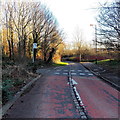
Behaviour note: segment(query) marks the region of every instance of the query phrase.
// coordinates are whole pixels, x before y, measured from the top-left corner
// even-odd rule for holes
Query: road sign
[[[37,47],[37,43],[33,43],[33,49],[36,49]]]
[[[73,85],[78,84],[74,79],[72,79]]]

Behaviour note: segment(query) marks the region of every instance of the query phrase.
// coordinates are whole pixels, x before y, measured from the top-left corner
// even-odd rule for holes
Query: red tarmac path
[[[72,98],[70,88],[68,82],[68,75],[65,73],[68,73],[70,69],[71,68],[72,78],[78,83],[76,86],[78,92],[87,111],[88,116],[91,118],[120,118],[119,113],[120,115],[120,92],[105,83],[95,76],[90,73],[90,71],[86,71],[84,67],[79,64],[75,64],[70,67],[68,66],[63,67],[58,69],[52,69],[46,74],[37,81],[34,86],[31,90],[16,101],[16,102],[7,113],[6,117],[9,118],[80,118],[80,115],[75,107],[75,105]]]
[[[120,98],[119,100],[120,93],[116,90],[105,83],[96,77],[95,76],[89,77],[80,77],[74,76],[73,78],[78,84],[76,85],[78,93],[79,93],[83,102],[88,113],[89,117],[94,118],[118,118],[120,114]]]
[[[79,118],[80,116],[78,112],[75,108],[75,106],[72,99],[69,86],[67,83],[68,82],[67,79],[69,79],[65,76],[59,76],[53,75],[55,76],[51,76],[43,77],[39,80],[37,81],[35,86],[33,87],[31,91],[20,98],[12,107],[7,113],[7,118]]]

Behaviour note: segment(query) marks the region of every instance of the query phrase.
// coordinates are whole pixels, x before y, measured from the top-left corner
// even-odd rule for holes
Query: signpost
[[[35,49],[37,49],[37,43],[33,43],[33,64],[35,62],[36,56]]]

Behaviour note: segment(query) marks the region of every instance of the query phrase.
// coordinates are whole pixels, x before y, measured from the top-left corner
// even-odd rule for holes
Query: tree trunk
[[[12,54],[10,53],[12,53],[11,50],[11,45],[10,40],[8,40],[9,50],[9,58],[11,59]]]
[[[47,61],[47,63],[50,63],[52,60],[52,58],[55,52],[55,49],[53,47],[50,53],[49,52],[49,57]]]
[[[44,60],[46,63],[46,52],[44,50]]]
[[[26,57],[26,43],[27,37],[28,36],[24,35],[23,46],[23,56]]]
[[[21,37],[19,35],[18,40],[19,38],[18,47],[18,56],[19,58],[18,59],[20,62],[21,58]]]
[[[13,42],[14,44],[13,37],[13,31],[11,30],[10,34],[11,32],[11,39],[10,37],[11,41],[11,51],[12,55],[11,53],[12,57],[11,55],[12,59],[14,59],[14,46]]]

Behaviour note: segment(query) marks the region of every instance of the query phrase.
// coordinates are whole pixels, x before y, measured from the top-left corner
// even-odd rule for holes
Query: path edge
[[[81,65],[87,69],[96,76],[104,81],[119,91],[120,91],[120,86],[116,85],[115,83],[111,82],[106,78],[105,78],[99,74],[96,73],[92,71],[92,70],[81,63]]]
[[[2,116],[6,114],[6,113],[10,108],[18,99],[19,97],[20,99],[20,97],[24,92],[24,91],[30,87],[32,84],[33,86],[33,82],[34,83],[40,78],[41,78],[42,75],[39,75],[39,76],[30,81],[30,82],[20,89],[20,91],[19,91],[14,95],[13,99],[12,99],[5,104],[1,109],[0,107],[0,118],[1,120]]]

